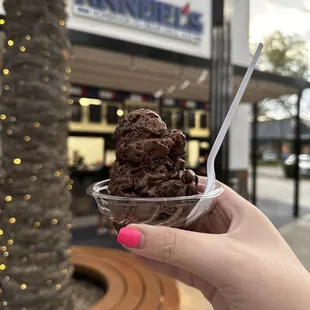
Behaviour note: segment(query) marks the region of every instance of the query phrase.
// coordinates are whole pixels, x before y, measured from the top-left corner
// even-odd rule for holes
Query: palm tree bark
[[[69,114],[68,95],[69,81],[67,64],[69,43],[67,38],[65,4],[65,0],[6,0],[4,6],[7,14],[4,26],[7,44],[4,52],[3,87],[0,105],[2,156],[2,168],[4,175],[0,181],[1,187],[0,250],[1,309],[53,310],[72,309],[71,300],[71,284],[72,268],[70,263],[71,217],[70,206],[71,198],[69,180],[67,173],[67,129]]]

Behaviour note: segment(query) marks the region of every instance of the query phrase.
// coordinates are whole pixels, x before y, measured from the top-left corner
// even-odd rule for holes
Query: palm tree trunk
[[[7,14],[4,26],[6,34],[6,48],[4,52],[3,87],[0,105],[2,156],[2,168],[5,176],[0,180],[1,192],[0,246],[0,250],[1,309],[50,310],[72,309],[70,284],[72,273],[72,267],[70,263],[71,216],[70,207],[71,198],[69,180],[67,173],[67,127],[69,115],[68,94],[70,70],[67,66],[69,42],[67,38],[65,4],[66,0],[5,0],[4,5]]]

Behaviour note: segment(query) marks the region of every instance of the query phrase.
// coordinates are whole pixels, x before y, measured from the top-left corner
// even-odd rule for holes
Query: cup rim
[[[119,201],[128,202],[152,202],[152,203],[156,202],[179,201],[197,200],[206,199],[212,199],[220,195],[224,190],[224,189],[220,182],[215,181],[215,188],[207,194],[200,194],[188,196],[166,197],[132,197],[114,196],[109,194],[105,194],[100,192],[102,190],[107,189],[110,179],[106,179],[95,183],[88,187],[86,191],[87,193],[95,198],[99,198],[107,200]]]

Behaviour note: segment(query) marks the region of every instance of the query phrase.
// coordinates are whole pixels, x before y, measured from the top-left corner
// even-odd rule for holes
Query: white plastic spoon
[[[241,83],[233,101],[222,125],[214,143],[209,154],[207,162],[207,183],[204,195],[208,195],[215,187],[215,172],[214,165],[216,157],[221,146],[235,114],[237,110],[239,104],[242,98],[258,60],[263,47],[263,43],[260,43],[257,48],[251,62]],[[202,213],[206,211],[204,210],[210,206],[202,205],[200,200],[191,212],[188,217],[188,223],[194,221]]]

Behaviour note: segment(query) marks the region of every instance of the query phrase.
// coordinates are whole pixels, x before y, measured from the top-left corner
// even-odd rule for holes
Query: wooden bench
[[[76,272],[89,275],[107,285],[107,291],[103,298],[88,310],[103,310],[107,309],[120,310],[131,310],[135,309],[144,310],[175,310],[179,309],[179,294],[174,280],[160,275],[154,272],[143,265],[132,255],[123,251],[107,249],[96,247],[90,247],[78,246],[72,248],[72,261],[75,267]]]

